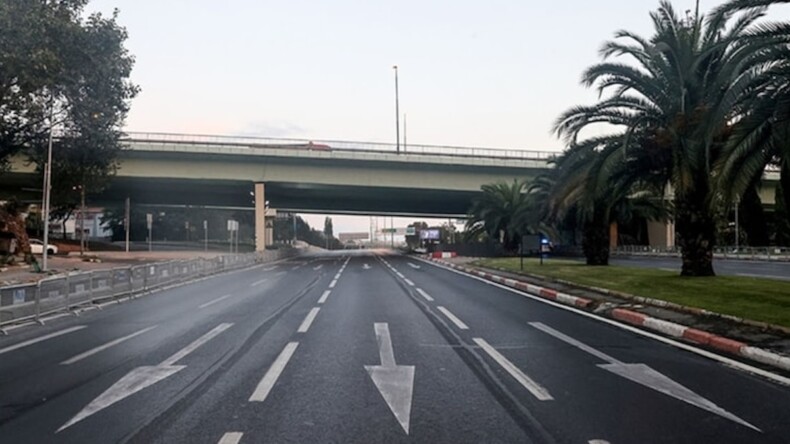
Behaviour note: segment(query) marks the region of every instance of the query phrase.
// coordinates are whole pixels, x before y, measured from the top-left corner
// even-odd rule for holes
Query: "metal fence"
[[[159,288],[226,271],[243,268],[288,257],[294,255],[294,250],[283,249],[258,253],[219,256],[215,258],[162,262],[85,272],[73,272],[65,275],[49,277],[36,283],[24,284],[0,287],[0,326],[31,320],[38,320],[43,316],[111,299],[140,294]]]
[[[774,261],[790,261],[790,248],[786,247],[747,247],[721,246],[713,249],[714,258]],[[612,255],[635,256],[659,256],[680,257],[681,252],[679,247],[662,247],[640,246],[632,245],[630,246],[620,246],[612,250]]]

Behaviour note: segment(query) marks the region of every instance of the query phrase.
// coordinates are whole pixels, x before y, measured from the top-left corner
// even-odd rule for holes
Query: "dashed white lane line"
[[[412,281],[407,278],[403,278],[404,282],[408,284],[409,286],[413,286],[415,285],[413,281]]]
[[[515,379],[540,401],[546,401],[554,399],[545,388],[530,378],[505,357],[496,350],[482,338],[473,338],[474,342],[493,359],[501,366]]]
[[[319,304],[321,304],[325,303],[327,299],[331,292],[331,290],[326,290],[322,295],[318,301]]]
[[[86,328],[86,325],[80,325],[72,327],[66,329],[55,332],[36,338],[21,342],[17,344],[13,345],[0,349],[0,355],[9,352],[16,350],[53,338],[73,332]]]
[[[443,306],[438,306],[437,309],[441,312],[456,325],[459,329],[464,330],[468,330],[469,328],[467,325],[451,312]]]
[[[334,279],[337,280],[340,278],[341,274],[339,271],[335,276]]]
[[[610,444],[609,441],[598,439],[588,440],[588,444]]]
[[[405,279],[405,276],[401,273],[396,271],[396,275],[402,279]]]
[[[84,359],[128,340],[152,330],[157,327],[155,324],[154,326],[148,327],[104,344],[72,357],[60,363],[62,365],[69,365]]]
[[[226,432],[221,438],[218,442],[218,444],[238,444],[243,436],[243,432]]]
[[[263,402],[266,398],[282,373],[287,364],[293,355],[299,344],[298,342],[289,342],[275,360],[258,385],[249,399],[250,402]]]
[[[337,282],[337,279],[334,279],[330,282],[329,287],[330,288],[334,288]]]
[[[251,285],[251,287],[255,287],[260,285],[264,283],[269,279],[267,278],[265,278],[258,281],[253,282]]]
[[[208,307],[228,298],[232,296],[231,294],[227,294],[219,297],[211,301],[205,303],[198,306],[199,309],[202,309]]]
[[[263,268],[262,271],[270,271],[274,270],[278,268],[278,266],[274,265],[276,266],[266,267],[268,268]]]
[[[419,288],[416,288],[416,291],[424,298],[429,302],[433,302],[434,300],[434,298],[432,297],[423,290]]]
[[[306,316],[302,323],[299,327],[297,331],[299,333],[303,333],[307,332],[317,315],[320,310],[320,307],[314,307]]]

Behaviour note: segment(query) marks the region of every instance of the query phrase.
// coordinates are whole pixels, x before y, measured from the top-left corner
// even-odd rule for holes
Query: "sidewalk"
[[[790,333],[780,327],[770,328],[737,321],[721,315],[687,307],[686,311],[667,306],[650,305],[640,301],[583,287],[565,282],[555,282],[534,276],[486,268],[472,265],[476,258],[457,257],[449,259],[435,259],[431,260],[528,293],[638,326],[721,352],[735,355],[790,372]]]
[[[143,263],[202,258],[208,259],[228,254],[224,252],[184,251],[132,251],[128,253],[120,251],[104,251],[86,253],[86,258],[95,258],[99,261],[86,261],[77,254],[73,253],[65,256],[57,255],[48,257],[48,263],[49,273],[37,273],[33,271],[32,265],[24,264],[6,267],[4,271],[0,271],[0,286],[35,282],[50,276],[73,271],[85,271],[112,268]],[[37,260],[41,265],[41,257],[37,256]]]

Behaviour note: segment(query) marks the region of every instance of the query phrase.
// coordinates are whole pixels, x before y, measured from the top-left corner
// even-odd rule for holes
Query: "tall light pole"
[[[46,272],[48,269],[47,261],[48,262],[49,219],[51,190],[51,175],[52,153],[54,133],[54,100],[50,106],[50,129],[48,142],[47,161],[45,165],[44,178],[43,220],[44,226],[43,241],[44,245],[42,255],[42,271]]]
[[[396,132],[396,151],[399,155],[400,151],[400,137],[399,132],[400,134],[399,113],[399,103],[398,80],[398,68],[396,64],[393,67],[395,74],[395,100]]]

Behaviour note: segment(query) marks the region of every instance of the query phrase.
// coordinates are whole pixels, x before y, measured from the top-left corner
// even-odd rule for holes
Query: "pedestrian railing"
[[[713,252],[715,258],[775,261],[790,261],[790,248],[786,247],[744,247],[723,246],[714,248]],[[680,247],[658,247],[635,245],[619,246],[611,251],[613,255],[634,256],[660,256],[679,257],[681,253]]]
[[[75,272],[43,279],[38,282],[0,287],[0,327],[11,324],[33,320],[38,321],[41,317],[113,299],[136,295],[167,286],[218,273],[248,267],[253,265],[277,260],[294,255],[294,250],[282,249],[257,253],[219,256],[211,259],[200,258],[189,260],[162,262],[84,272]]]

